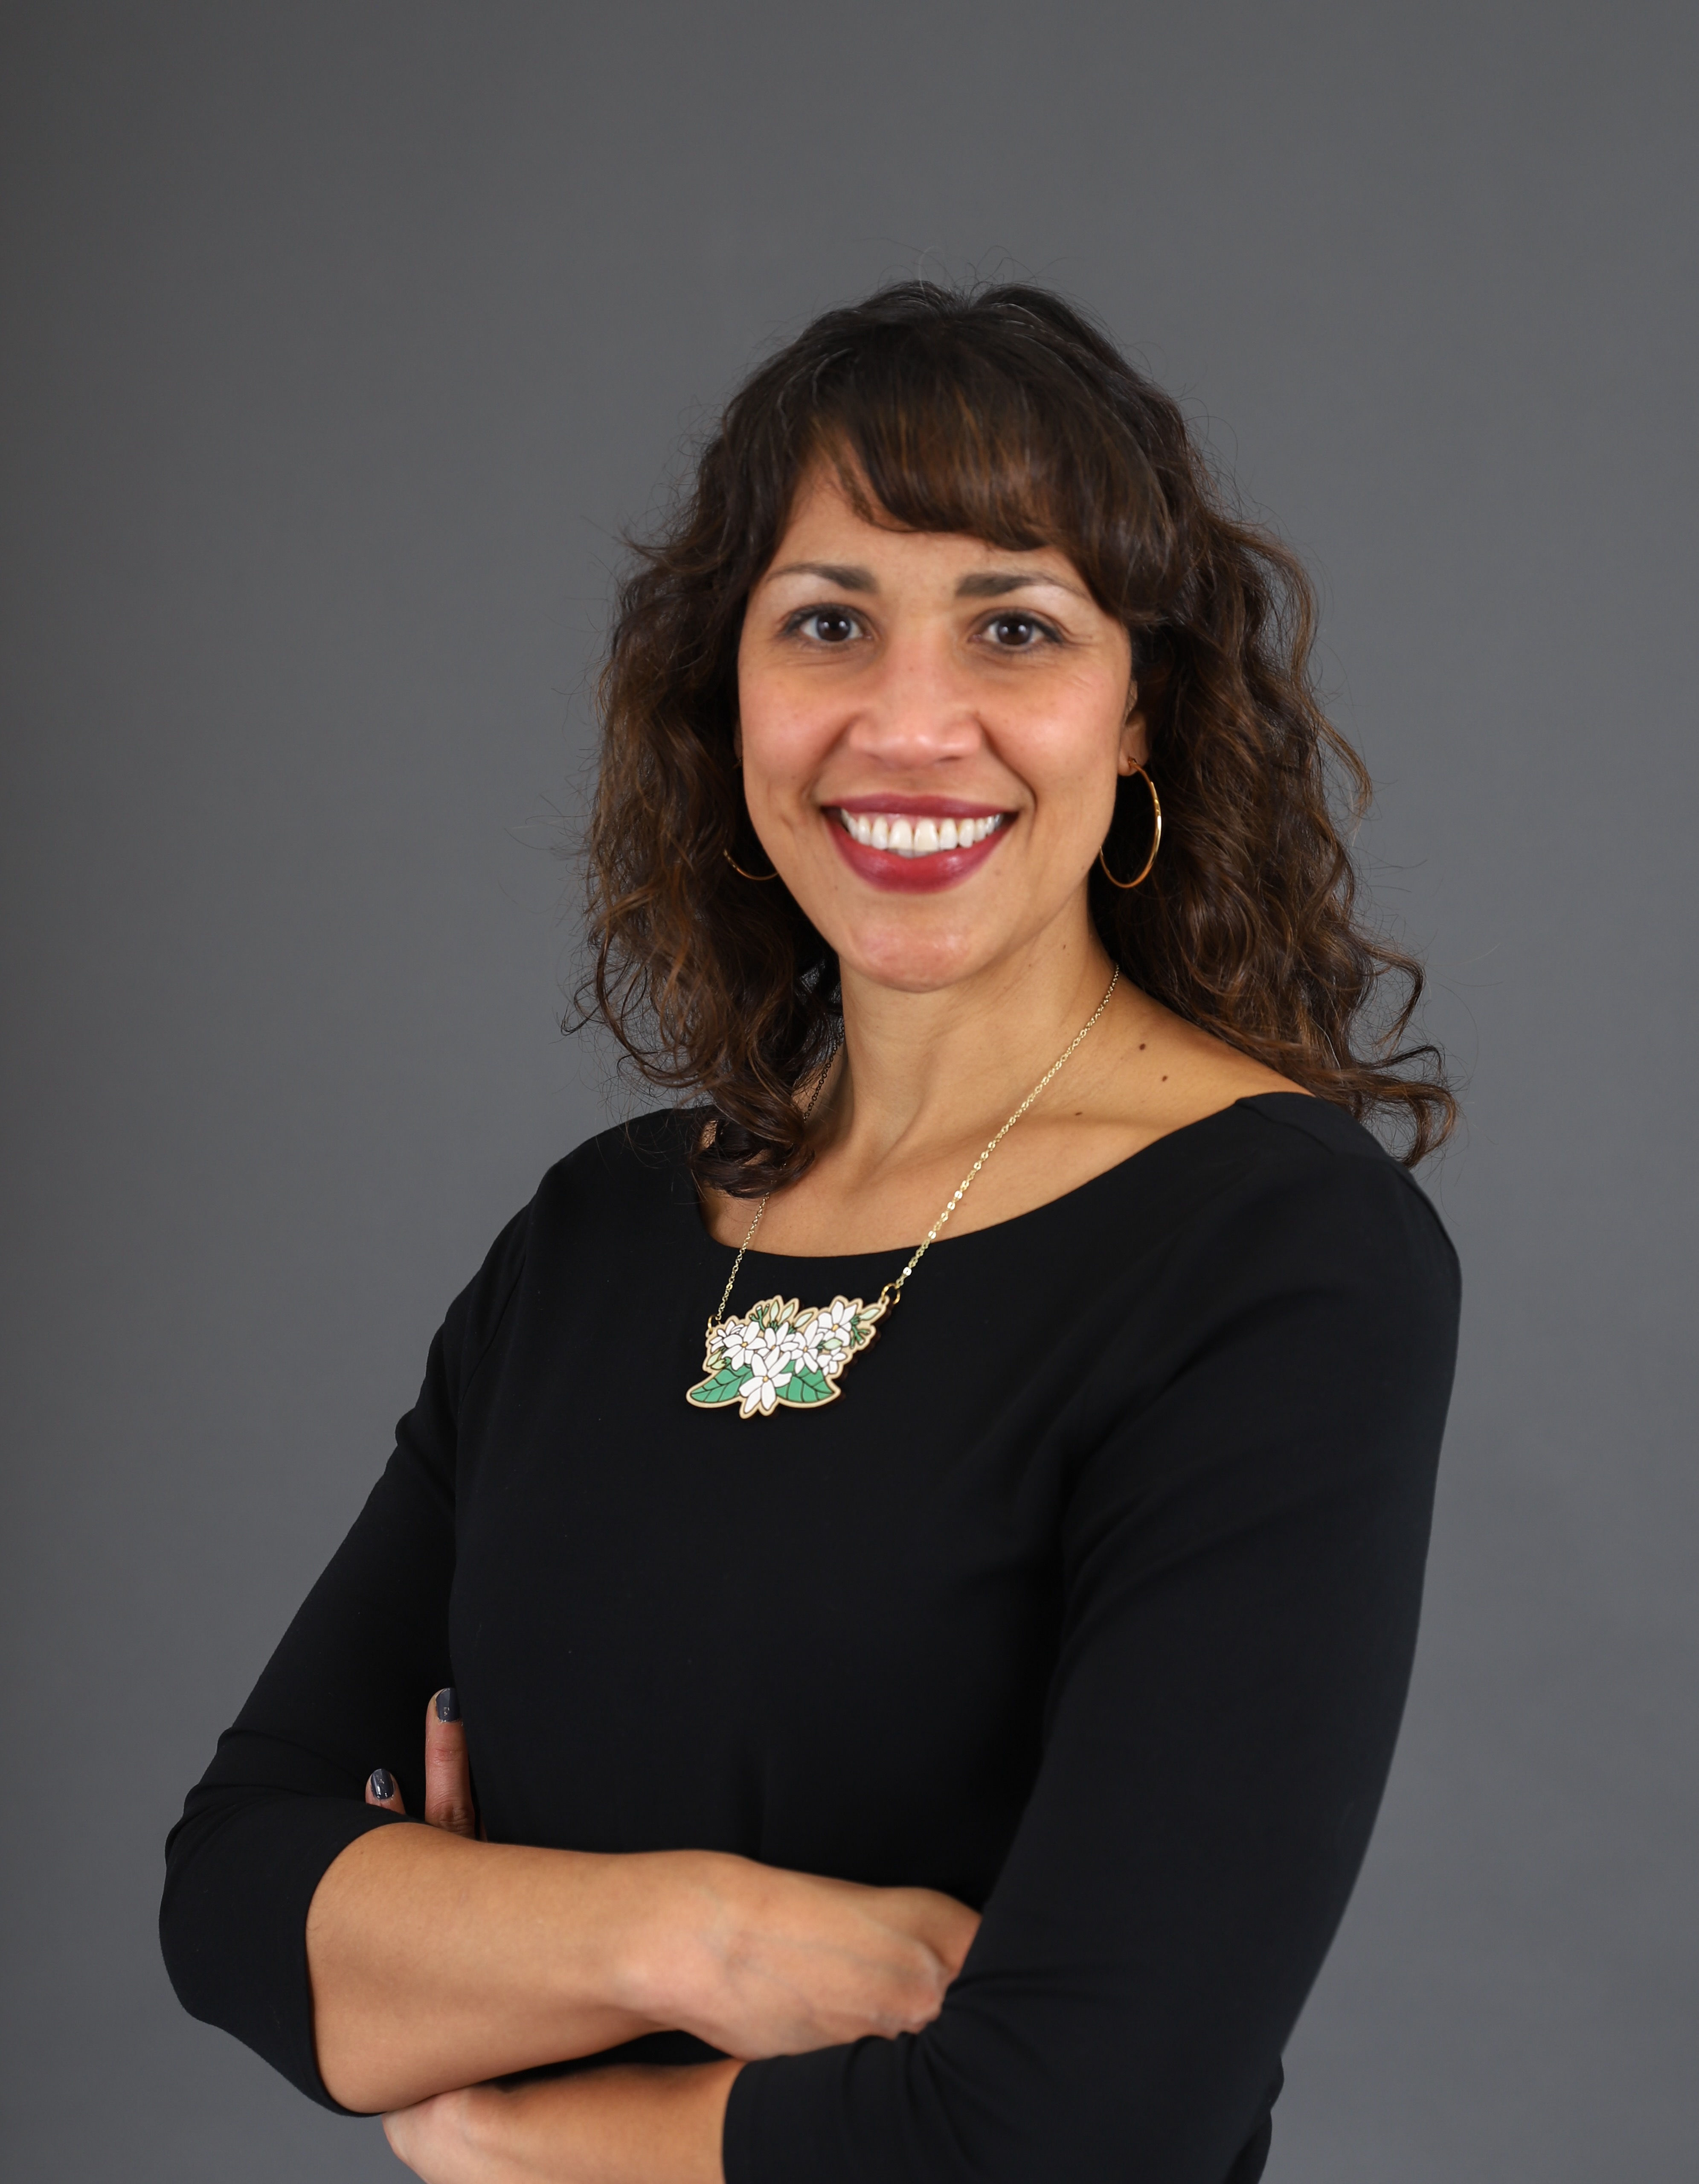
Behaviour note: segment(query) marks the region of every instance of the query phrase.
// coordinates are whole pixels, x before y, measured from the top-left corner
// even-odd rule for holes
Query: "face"
[[[1118,775],[1145,755],[1125,629],[1096,604],[1069,559],[1054,549],[1015,553],[970,537],[884,529],[858,516],[828,467],[807,480],[772,563],[749,597],[739,649],[740,752],[749,816],[774,867],[850,974],[908,991],[933,991],[1023,956],[1047,934],[1085,928],[1085,880],[1111,821]]]

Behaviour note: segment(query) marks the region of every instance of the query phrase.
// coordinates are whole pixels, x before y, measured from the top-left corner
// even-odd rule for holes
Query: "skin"
[[[739,654],[740,749],[749,816],[776,872],[839,956],[845,1042],[815,1112],[816,1163],[762,1217],[761,1250],[799,1256],[910,1246],[927,1231],[990,1136],[1061,1054],[1102,999],[1112,968],[1089,920],[1086,881],[1112,818],[1118,778],[1146,760],[1148,743],[1124,627],[1095,603],[1066,555],[1053,548],[1018,554],[971,538],[890,530],[860,517],[827,469],[805,484],[770,568],[750,595]],[[1072,1190],[1164,1135],[1249,1095],[1301,1088],[1178,1019],[1122,980],[1104,1016],[1055,1084],[1000,1147],[950,1218],[953,1234],[1003,1221]],[[924,894],[890,892],[861,879],[840,850],[838,806],[899,811],[938,798],[1005,816],[993,854],[956,885]],[[744,1202],[721,1200],[708,1213],[721,1241],[742,1241],[750,1215]]]
[[[738,2058],[801,2051],[864,2036],[921,2029],[934,2017],[979,1923],[969,1908],[929,1890],[883,1889],[788,1872],[714,1852],[599,1856],[482,1841],[473,1822],[463,1727],[426,1713],[426,1827],[377,1830],[350,1846],[325,1875],[309,1909],[306,1936],[320,2070],[331,2094],[352,2109],[390,2109],[501,2074],[590,2053],[659,2029],[683,2029]]]
[[[910,1247],[927,1230],[983,1146],[1099,1006],[1112,970],[1089,918],[1086,879],[1111,821],[1118,779],[1146,757],[1128,637],[1057,549],[1015,553],[968,537],[910,532],[865,520],[827,465],[805,480],[772,561],[749,597],[739,651],[739,750],[750,822],[779,878],[839,956],[846,1038],[815,1107],[815,1164],[766,1209],[762,1251],[818,1256]],[[510,2091],[472,2081],[602,2048],[656,2026],[684,2027],[745,2059],[923,2025],[937,2013],[978,1923],[971,1910],[924,1891],[872,1891],[705,1853],[600,1858],[476,1841],[460,1729],[427,1719],[431,1825],[368,1835],[332,1864],[314,1901],[307,1933],[321,2069],[348,2105],[384,2108],[390,2144],[428,2184],[723,2184],[719,2142],[736,2061],[684,2070],[610,2067]],[[1123,979],[1095,1029],[956,1206],[945,1238],[1028,1212],[1242,1096],[1299,1088],[1174,1017]],[[925,875],[846,849],[839,809],[937,818],[938,808],[1003,816],[990,850]],[[751,1219],[748,1203],[717,1199],[703,1213],[718,1240],[741,1242]]]

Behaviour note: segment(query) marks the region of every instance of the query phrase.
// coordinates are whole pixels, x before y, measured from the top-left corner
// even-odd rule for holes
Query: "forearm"
[[[366,2110],[392,2109],[500,2074],[599,2052],[658,2027],[643,1992],[644,1942],[676,1881],[670,1858],[613,1858],[473,1841],[430,1826],[387,1827],[358,1839],[329,1867],[312,1901],[306,1936],[319,2066],[328,2091],[346,2107]]]
[[[383,1828],[354,1842],[326,1871],[310,1906],[306,1932],[319,2071],[333,2098],[350,2108],[387,2110],[534,2065],[597,2053],[652,2030],[679,2029],[738,2059],[794,2053],[921,2029],[936,2015],[979,1923],[971,1908],[932,1891],[877,1888],[783,1871],[723,1852],[690,1851],[605,1856],[488,1844],[431,1826]]]
[[[740,2064],[727,2063],[683,2069],[613,2067],[509,2090],[485,2086],[442,2097],[384,2118],[393,2150],[428,2184],[724,2184],[721,2151],[727,2100]]]

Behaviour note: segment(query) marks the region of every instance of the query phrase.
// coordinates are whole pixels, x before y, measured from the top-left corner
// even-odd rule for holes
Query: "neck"
[[[949,985],[922,992],[904,991],[846,967],[842,979],[845,1034],[842,1061],[822,1109],[820,1142],[850,1167],[875,1167],[894,1153],[916,1151],[933,1141],[951,1140],[1011,1113],[1100,1005],[1113,967],[1083,912],[1078,916],[1044,933],[1022,952]]]

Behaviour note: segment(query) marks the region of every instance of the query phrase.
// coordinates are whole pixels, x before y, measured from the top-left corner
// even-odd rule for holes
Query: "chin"
[[[927,934],[900,929],[855,934],[837,947],[839,963],[873,983],[897,991],[916,993],[936,991],[955,983],[989,963],[992,955],[981,935],[951,932]]]

